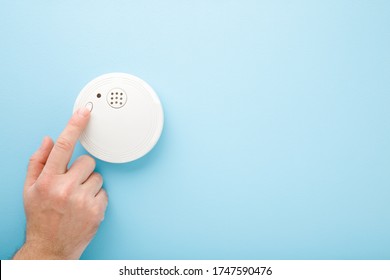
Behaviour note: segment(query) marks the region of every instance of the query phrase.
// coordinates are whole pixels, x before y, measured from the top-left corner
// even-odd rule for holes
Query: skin
[[[108,201],[107,193],[102,189],[103,181],[101,175],[95,172],[95,160],[86,154],[80,157],[68,168],[69,163],[78,139],[88,123],[90,116],[89,110],[82,108],[74,113],[68,124],[55,143],[48,137],[44,138],[41,146],[30,158],[23,194],[26,217],[26,242],[15,255],[13,259],[79,259],[81,255],[96,233],[104,217]]]

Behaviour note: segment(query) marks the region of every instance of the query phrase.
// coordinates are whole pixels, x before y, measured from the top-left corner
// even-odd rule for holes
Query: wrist
[[[50,248],[46,245],[43,243],[35,241],[26,241],[13,258],[15,260],[60,260],[69,259],[68,257],[59,250],[55,250],[54,248]]]

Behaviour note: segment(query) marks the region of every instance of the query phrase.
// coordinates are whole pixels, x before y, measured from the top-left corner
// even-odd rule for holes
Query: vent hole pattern
[[[119,109],[126,105],[127,100],[127,96],[125,91],[119,88],[113,88],[115,89],[111,89],[107,94],[107,102],[109,105],[110,106],[115,109]]]

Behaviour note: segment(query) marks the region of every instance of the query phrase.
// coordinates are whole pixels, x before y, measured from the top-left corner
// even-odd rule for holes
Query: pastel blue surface
[[[248,1],[42,1],[8,1],[1,2],[0,17],[1,130],[0,197],[0,259],[10,258],[23,242],[25,222],[22,201],[22,189],[28,158],[38,147],[44,135],[58,136],[70,116],[75,99],[83,86],[98,75],[110,72],[126,72],[140,77],[149,83],[159,95],[165,111],[165,127],[159,143],[146,157],[122,166],[97,161],[97,170],[103,175],[109,198],[109,207],[100,230],[83,255],[82,259],[390,259],[390,109],[390,1]],[[77,146],[75,157],[85,153],[83,147]]]

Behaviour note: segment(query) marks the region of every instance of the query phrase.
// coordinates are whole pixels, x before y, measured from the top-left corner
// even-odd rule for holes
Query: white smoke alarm
[[[162,132],[164,119],[161,103],[155,91],[143,80],[133,75],[122,73],[109,73],[98,77],[87,84],[81,91],[75,102],[73,112],[82,107],[87,107],[91,112],[91,117],[87,127],[82,134],[80,138],[80,142],[87,151],[94,156],[104,161],[115,163],[121,163],[133,161],[145,155],[155,146]]]

